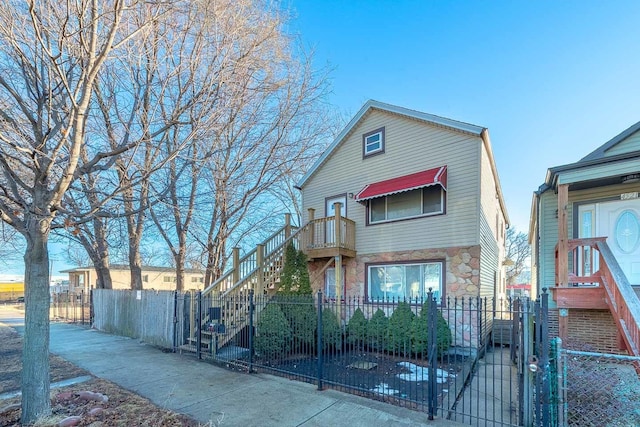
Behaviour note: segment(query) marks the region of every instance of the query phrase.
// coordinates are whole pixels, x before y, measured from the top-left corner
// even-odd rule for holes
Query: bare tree
[[[193,136],[190,148],[174,159],[164,172],[165,182],[169,189],[163,203],[152,205],[151,215],[175,260],[179,289],[183,286],[181,278],[187,261],[206,266],[206,285],[218,277],[224,268],[229,248],[229,238],[236,242],[242,236],[261,228],[269,218],[273,218],[274,194],[270,192],[280,180],[285,180],[309,158],[317,136],[326,129],[321,101],[326,89],[325,78],[312,72],[310,59],[302,56],[290,38],[283,32],[283,18],[273,6],[249,0],[225,3],[225,7],[212,10],[211,16],[201,16],[215,25],[205,30],[212,36],[207,38],[218,65],[214,82],[218,90],[212,102],[217,115],[200,116],[184,131]],[[195,242],[200,245],[200,254],[194,256],[186,250]],[[175,142],[168,138],[163,142],[169,146]]]
[[[87,138],[87,129],[93,93],[100,71],[127,41],[142,32],[149,23],[164,15],[170,4],[117,0],[108,1],[80,0],[73,2],[56,1],[12,0],[0,4],[0,218],[26,238],[25,263],[25,297],[26,301],[22,393],[22,423],[27,424],[50,413],[49,390],[49,259],[48,242],[52,228],[64,226],[57,221],[61,213],[67,214],[64,199],[70,187],[78,180],[89,173],[109,170],[118,156],[135,147],[135,142],[112,147],[101,138]],[[99,215],[98,210],[82,212],[84,218]]]
[[[506,272],[507,284],[514,284],[514,282],[517,278],[528,266],[530,262],[531,248],[528,243],[528,235],[522,232],[517,232],[514,227],[507,229],[505,242],[506,250],[506,258],[512,261],[514,263],[508,266]]]

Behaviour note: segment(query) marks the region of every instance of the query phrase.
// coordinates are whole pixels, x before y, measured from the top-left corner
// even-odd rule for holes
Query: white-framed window
[[[445,191],[440,185],[435,185],[419,189],[403,192],[382,197],[371,199],[369,203],[369,223],[375,223],[392,221],[402,219],[441,214],[444,213],[445,201]]]
[[[330,299],[332,300],[336,299],[337,291],[336,287],[335,274],[335,268],[327,268],[325,272],[325,284],[324,295],[326,299]],[[341,293],[341,298],[344,299],[346,291],[345,280],[346,269],[342,266],[341,282],[342,280]]]
[[[146,283],[149,282],[149,275],[147,274],[148,275],[143,275],[142,277],[142,281]]]
[[[430,287],[437,301],[443,296],[444,272],[444,261],[417,261],[404,263],[386,264],[373,264],[367,265],[367,297],[370,302],[392,301],[405,300],[417,302],[425,300]]]
[[[164,276],[163,279],[164,282],[176,282],[177,279],[176,276]]]
[[[383,153],[385,149],[385,128],[383,127],[364,134],[363,137],[363,158],[374,154]]]

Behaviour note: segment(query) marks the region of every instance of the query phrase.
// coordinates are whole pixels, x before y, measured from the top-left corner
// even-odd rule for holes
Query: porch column
[[[568,337],[568,327],[569,309],[563,308],[558,310],[558,335],[565,343]]]
[[[340,248],[342,241],[341,237],[342,231],[341,208],[342,204],[339,202],[334,203],[335,221],[334,226],[335,238],[335,242],[336,248]]]
[[[558,185],[558,272],[558,282],[557,286],[562,287],[568,287],[568,223],[567,219],[568,209],[568,184]]]
[[[238,282],[240,279],[240,257],[239,253],[240,249],[239,247],[235,247],[232,249],[233,267],[233,271],[232,275],[234,284]]]
[[[334,264],[336,291],[336,314],[340,322],[342,318],[341,313],[342,289],[342,257],[339,253],[335,258],[335,266]],[[339,215],[339,210],[336,210],[337,215]]]
[[[291,234],[291,214],[289,213],[285,213],[285,239],[289,238]]]
[[[304,247],[313,247],[315,244],[315,226],[314,221],[315,209],[313,208],[308,208],[308,224],[309,224],[307,232],[308,237],[308,241],[307,245],[302,246]]]
[[[264,292],[264,277],[267,272],[264,267],[264,262],[265,244],[258,244],[256,248],[256,262],[258,270],[258,273],[256,285],[256,289],[253,290],[256,295],[260,294],[261,296]]]

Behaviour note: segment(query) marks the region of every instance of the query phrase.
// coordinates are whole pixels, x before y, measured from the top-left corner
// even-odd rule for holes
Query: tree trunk
[[[93,220],[96,239],[97,259],[94,260],[94,266],[96,270],[99,282],[97,284],[98,287],[102,289],[112,289],[112,282],[109,269],[110,263],[109,248],[107,242],[107,231],[103,219],[97,218]]]
[[[23,346],[22,367],[22,411],[21,424],[28,424],[34,423],[40,417],[48,416],[51,412],[50,403],[49,354],[49,310],[50,306],[49,283],[49,264],[48,247],[49,221],[44,219],[38,220],[31,218],[28,222],[29,226],[26,237],[27,241],[27,248],[24,256],[25,266],[25,330]]]
[[[110,274],[109,263],[109,259],[101,257],[98,260],[94,260],[93,264],[96,271],[97,276],[97,280],[96,287],[100,289],[112,289],[112,282]]]
[[[142,270],[139,255],[136,260],[132,260],[132,257],[130,253],[129,259],[129,263],[131,283],[131,290],[143,290],[142,275]]]

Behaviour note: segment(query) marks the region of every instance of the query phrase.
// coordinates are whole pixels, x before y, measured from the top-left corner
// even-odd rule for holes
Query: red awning
[[[392,194],[413,190],[435,185],[441,185],[446,191],[447,171],[447,165],[440,167],[395,178],[367,185],[356,195],[355,200],[361,202],[374,198],[386,196]]]

